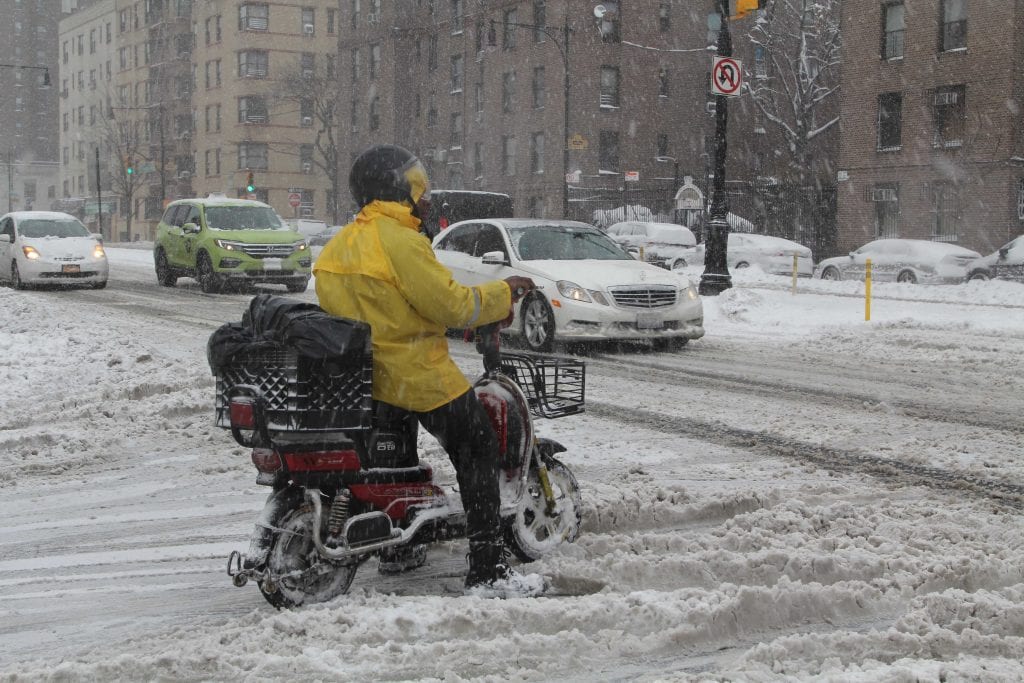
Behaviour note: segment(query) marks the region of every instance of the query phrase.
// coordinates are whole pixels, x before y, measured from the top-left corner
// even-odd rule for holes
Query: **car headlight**
[[[575,283],[568,281],[558,281],[556,285],[560,293],[567,298],[575,301],[591,303],[592,299],[587,291]]]
[[[691,283],[687,288],[679,290],[679,294],[680,298],[687,298],[692,301],[698,300],[699,296],[697,291],[695,287]]]
[[[97,243],[94,247],[92,254],[94,258],[98,259],[105,258],[106,255],[103,246]]]
[[[214,241],[217,247],[230,251],[239,250],[243,247],[240,243],[221,239],[220,239]]]
[[[24,254],[27,259],[34,260],[40,258],[40,253],[35,248],[31,246],[26,245],[22,247],[22,249]]]
[[[304,240],[293,244],[295,251],[305,251],[308,247],[308,243]]]

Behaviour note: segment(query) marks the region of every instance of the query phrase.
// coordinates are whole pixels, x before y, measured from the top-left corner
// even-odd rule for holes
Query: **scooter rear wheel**
[[[578,537],[582,521],[582,500],[578,484],[572,472],[561,461],[545,456],[544,460],[555,499],[555,512],[549,516],[546,507],[546,502],[537,468],[531,466],[526,483],[526,490],[518,506],[515,514],[506,528],[506,544],[520,560],[528,562],[539,559],[563,543],[572,542]]]
[[[270,604],[278,608],[289,608],[328,601],[347,592],[354,578],[358,564],[342,565],[329,562],[320,557],[315,547],[312,536],[313,512],[309,505],[305,504],[286,513],[278,525],[281,530],[277,534],[268,553],[266,570],[275,580],[261,582],[259,586],[261,593]]]

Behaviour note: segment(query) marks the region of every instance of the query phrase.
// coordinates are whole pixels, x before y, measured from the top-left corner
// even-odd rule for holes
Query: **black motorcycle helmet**
[[[404,148],[396,145],[376,145],[364,151],[355,161],[349,175],[349,186],[351,194],[360,209],[375,200],[407,202],[411,205],[414,217],[421,218],[418,208],[421,199],[429,199],[429,180],[425,169],[417,157]]]

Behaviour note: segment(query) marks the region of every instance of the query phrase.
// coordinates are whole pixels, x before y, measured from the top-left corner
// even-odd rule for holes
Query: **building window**
[[[239,7],[239,31],[267,31],[269,28],[269,7],[265,4],[244,4]]]
[[[957,187],[948,182],[940,181],[932,184],[931,191],[933,222],[933,233],[932,238],[937,241],[957,241],[959,238],[961,219],[959,193]]]
[[[619,71],[617,67],[607,66],[602,66],[600,76],[600,107],[619,107]]]
[[[301,98],[299,105],[299,121],[301,127],[311,127],[314,122],[314,103],[312,98]]]
[[[904,2],[900,1],[883,5],[882,10],[883,30],[882,28],[882,59],[893,59],[902,58],[904,54],[905,10]]]
[[[503,112],[509,113],[513,111],[514,97],[515,71],[504,72],[502,79],[502,108]]]
[[[939,46],[940,51],[948,51],[966,48],[967,24],[967,0],[942,0],[942,21],[940,29]]]
[[[352,29],[359,29],[360,5],[360,0],[352,0],[351,25]]]
[[[428,42],[428,71],[432,71],[436,70],[438,63],[438,37],[435,35],[430,35]]]
[[[871,192],[871,199],[874,205],[875,239],[894,238],[899,237],[899,217],[900,213],[899,198],[899,186],[895,183],[880,183],[873,186]]]
[[[539,66],[534,68],[532,84],[532,90],[533,108],[538,109],[543,108],[546,103],[545,67]]]
[[[268,146],[264,143],[243,142],[238,144],[238,168],[242,170],[267,170],[268,166]]]
[[[755,46],[754,54],[755,72],[755,78],[762,79],[767,78],[767,50],[762,46]]]
[[[451,23],[452,33],[455,34],[462,33],[464,28],[464,4],[463,0],[450,0],[451,14]]]
[[[659,80],[659,97],[668,97],[669,93],[669,83],[668,72],[666,68],[662,66],[659,70],[658,78]]]
[[[509,9],[504,12],[503,19],[503,38],[502,49],[507,50],[515,49],[515,32],[517,21],[517,9]]]
[[[483,177],[483,144],[477,141],[474,145],[473,160],[474,178],[480,181]],[[1024,181],[1022,181],[1022,187],[1024,187]]]
[[[250,50],[239,52],[239,76],[249,78],[266,78],[268,71],[268,55],[267,51]]]
[[[464,76],[463,72],[464,68],[464,61],[462,55],[455,55],[451,57],[451,92],[454,93],[462,92]]]
[[[600,131],[599,138],[599,163],[600,171],[618,173],[620,166],[619,135],[618,131]]]
[[[450,148],[461,148],[462,144],[462,133],[463,129],[462,114],[457,112],[451,113],[450,126],[450,139],[449,144]]]
[[[934,147],[958,147],[962,145],[966,114],[965,101],[965,89],[963,85],[935,89],[933,93]]]
[[[604,11],[598,25],[603,42],[621,42],[619,6],[618,0],[607,0],[602,3]]]
[[[313,53],[303,52],[300,57],[300,67],[302,78],[307,79],[312,79],[315,75],[315,54]]]
[[[515,137],[507,135],[502,137],[502,151],[501,155],[502,167],[502,173],[507,176],[515,175]]]
[[[1024,178],[1018,180],[1017,197],[1017,204],[1018,220],[1024,221]]]
[[[379,97],[375,96],[370,100],[369,109],[369,129],[373,131],[378,129],[380,125]]]
[[[528,200],[528,216],[532,218],[542,218],[544,215],[544,198],[541,196],[531,196]]]
[[[659,18],[658,16],[659,29],[661,32],[665,32],[669,31],[671,27],[670,4],[667,0],[661,0],[659,7]]]
[[[481,81],[475,84],[475,99],[476,119],[478,122],[483,120],[484,106],[484,85]]]
[[[263,97],[252,95],[239,98],[238,117],[238,122],[245,124],[264,124],[268,122],[268,112],[266,104]]]
[[[658,133],[656,140],[656,156],[661,158],[668,157],[668,134]]]
[[[530,149],[531,161],[531,172],[535,174],[540,174],[544,172],[544,159],[545,137],[544,132],[536,132],[531,135],[531,145]]]
[[[361,56],[359,48],[354,48],[351,52],[351,74],[352,82],[354,83],[358,81],[361,68]]]
[[[307,7],[301,9],[301,24],[300,29],[303,35],[311,36],[315,35],[315,9]]]
[[[883,93],[878,96],[877,148],[881,151],[901,149],[901,127],[902,93]]]
[[[431,92],[428,99],[427,120],[427,127],[433,127],[437,125],[438,117],[438,113],[435,93]]]
[[[331,35],[335,34],[336,18],[336,10],[332,9],[326,9],[326,30],[327,34]]]
[[[533,39],[535,43],[541,43],[545,41],[546,35],[542,29],[546,24],[546,0],[533,0],[533,18],[532,22],[536,28],[533,31]]]

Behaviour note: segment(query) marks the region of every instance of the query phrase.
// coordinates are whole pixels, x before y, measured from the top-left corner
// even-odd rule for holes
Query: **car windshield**
[[[90,235],[87,229],[77,220],[70,218],[63,219],[58,218],[54,219],[29,219],[20,221],[17,226],[22,237],[34,238],[55,237],[63,238],[68,237],[86,237]]]
[[[274,210],[268,207],[254,206],[215,206],[206,208],[206,220],[209,228],[220,230],[275,230],[283,227],[281,222]]]
[[[513,228],[509,229],[510,240],[521,260],[583,260],[587,259],[608,260],[633,260],[617,244],[595,228],[571,226],[547,226],[540,225]]]

